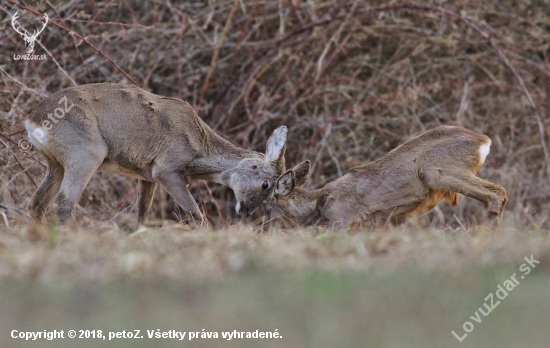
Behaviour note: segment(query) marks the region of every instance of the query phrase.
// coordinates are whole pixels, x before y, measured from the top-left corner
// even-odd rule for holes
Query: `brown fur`
[[[238,201],[239,213],[250,214],[266,197],[269,191],[262,188],[263,183],[267,181],[270,189],[284,169],[284,148],[286,140],[286,126],[278,128],[268,142],[268,151],[266,155],[237,147],[222,138],[206,125],[187,102],[179,99],[159,96],[132,85],[116,84],[89,84],[61,90],[44,100],[28,117],[28,121],[44,130],[47,140],[42,150],[49,164],[48,173],[28,205],[34,218],[42,219],[49,203],[57,193],[58,216],[63,224],[73,213],[74,206],[94,172],[98,170],[127,175],[140,179],[141,185],[138,209],[138,222],[143,223],[149,213],[156,184],[160,183],[182,208],[198,221],[204,221],[203,215],[186,187],[194,179],[210,180],[228,185],[234,190]],[[65,106],[58,101],[64,97],[73,108],[54,123],[51,115],[56,108]]]
[[[286,216],[299,224],[310,224],[314,221],[321,222],[330,227],[338,222],[346,226],[352,224],[373,224],[390,221],[397,225],[414,213],[421,215],[429,212],[440,202],[445,199],[453,208],[457,205],[460,193],[484,202],[487,206],[489,219],[493,220],[501,216],[507,201],[505,189],[475,176],[481,164],[479,149],[481,145],[490,143],[488,137],[463,128],[450,126],[440,126],[406,142],[379,159],[370,163],[352,168],[347,174],[315,191],[309,191],[297,188],[281,194],[286,187],[287,181],[290,185],[305,181],[303,175],[307,176],[309,165],[307,161],[288,171],[279,178],[274,192],[264,204],[268,212],[275,211]]]

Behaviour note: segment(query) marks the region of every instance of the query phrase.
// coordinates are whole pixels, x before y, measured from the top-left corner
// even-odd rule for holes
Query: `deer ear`
[[[275,193],[280,194],[283,196],[286,196],[290,194],[294,190],[295,184],[295,175],[293,170],[291,168],[287,171],[277,179],[276,185],[275,188]]]
[[[283,172],[285,169],[285,162],[284,158],[286,145],[287,127],[285,126],[281,126],[275,130],[267,142],[266,149],[266,161],[272,163],[276,168],[276,172],[279,173]]]
[[[307,180],[308,175],[310,168],[310,162],[311,161],[307,160],[297,165],[293,168],[295,179],[295,186],[298,187],[304,185]]]

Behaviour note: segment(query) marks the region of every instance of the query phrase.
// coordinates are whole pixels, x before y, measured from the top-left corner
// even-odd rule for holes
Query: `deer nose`
[[[242,215],[248,216],[249,209],[247,205],[242,202],[238,202],[236,206],[236,210],[237,214]]]
[[[243,203],[241,203],[241,205],[240,214],[245,216],[249,216],[249,210],[248,206]]]

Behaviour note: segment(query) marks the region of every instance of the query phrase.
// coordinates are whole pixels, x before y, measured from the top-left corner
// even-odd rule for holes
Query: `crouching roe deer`
[[[279,127],[268,140],[265,154],[237,147],[221,137],[205,124],[190,105],[181,99],[158,96],[132,85],[103,83],[83,85],[62,90],[43,100],[29,116],[25,123],[31,143],[44,154],[48,164],[47,174],[29,202],[29,209],[34,219],[42,220],[48,206],[56,196],[58,218],[62,224],[74,214],[74,207],[94,172],[103,171],[125,175],[140,179],[140,192],[138,206],[138,227],[143,224],[150,210],[156,183],[160,184],[174,199],[182,209],[196,220],[207,223],[187,187],[191,181],[199,179],[222,183],[232,188],[237,199],[236,209],[238,214],[250,215],[265,199],[284,169],[284,157],[287,129],[284,125]]]
[[[311,162],[305,161],[287,171],[278,178],[273,191],[264,203],[264,210],[270,219],[273,212],[284,216],[299,225],[323,224],[327,227],[333,227],[335,223],[340,223],[344,226],[353,225],[374,225],[388,221],[397,224],[404,222],[408,216],[415,213],[422,215],[429,212],[444,199],[454,208],[458,203],[460,194],[476,199],[486,204],[488,211],[488,219],[492,222],[500,218],[508,200],[505,189],[500,186],[476,177],[476,174],[489,152],[491,141],[488,137],[463,128],[451,126],[441,126],[424,133],[406,142],[379,159],[370,163],[352,168],[347,174],[317,190],[310,191],[298,188],[306,182]]]

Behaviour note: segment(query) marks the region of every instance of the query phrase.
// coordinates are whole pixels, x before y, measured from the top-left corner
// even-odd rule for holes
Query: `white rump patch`
[[[487,144],[485,144],[481,145],[479,149],[480,157],[480,165],[482,165],[485,161],[486,158],[490,151],[491,142],[490,138]]]
[[[38,150],[42,150],[46,147],[48,142],[47,131],[39,127],[31,121],[27,120],[25,122],[25,127],[28,134],[28,138],[34,147]]]

